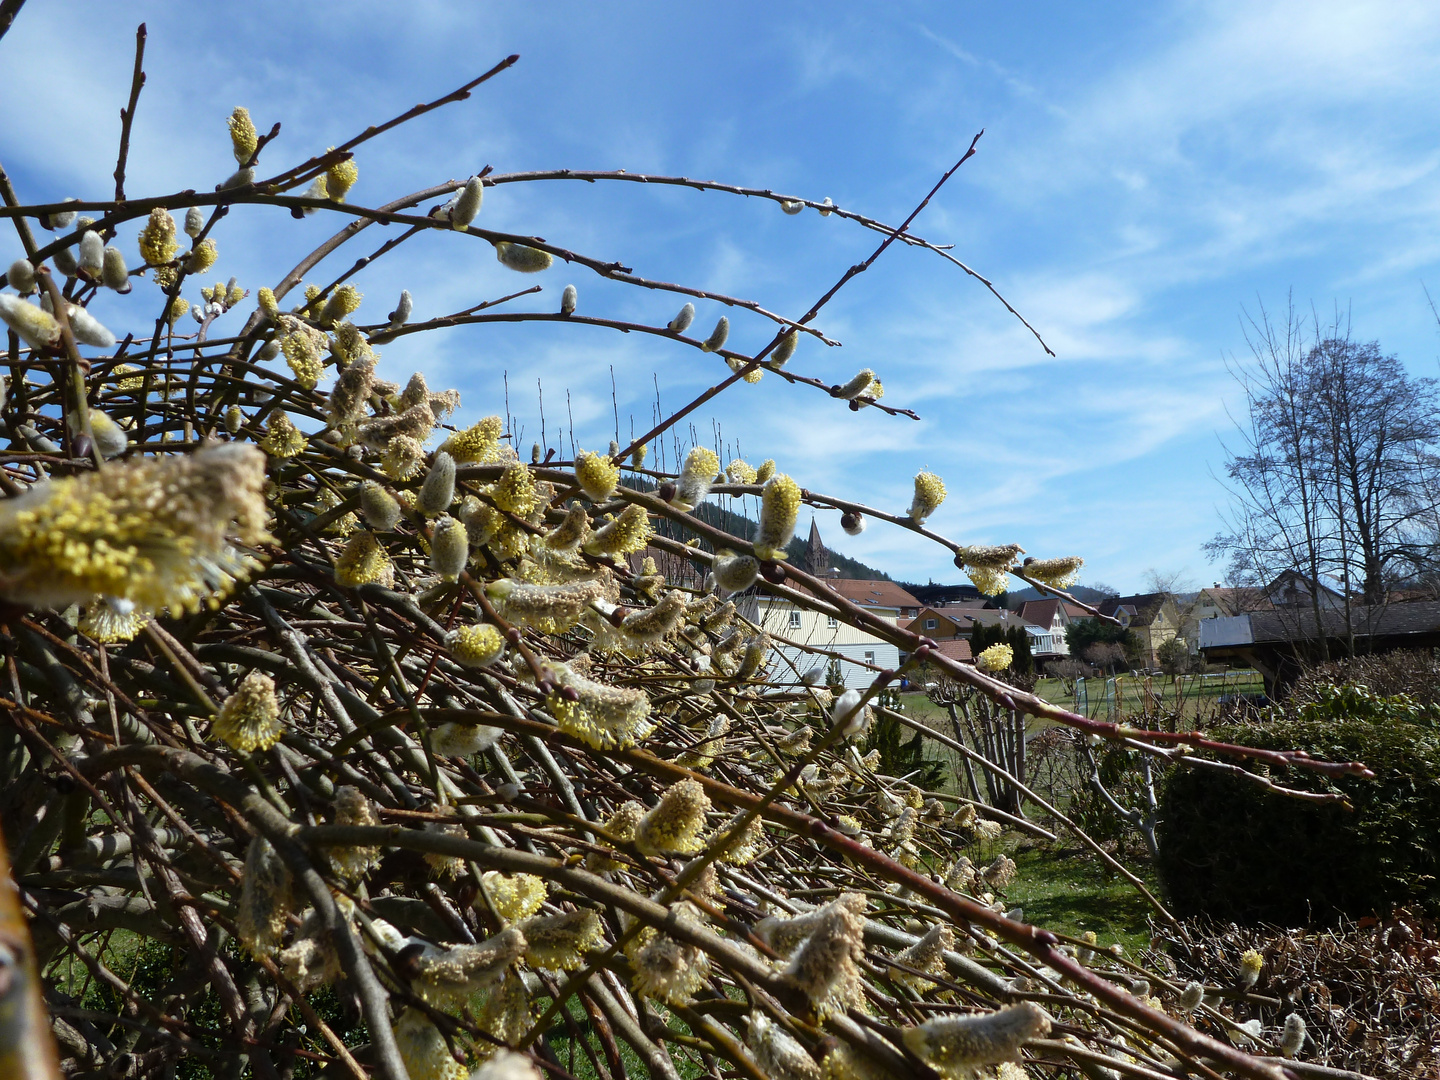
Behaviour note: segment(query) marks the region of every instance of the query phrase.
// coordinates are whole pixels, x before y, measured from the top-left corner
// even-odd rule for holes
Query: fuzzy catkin
[[[483,180],[478,176],[472,176],[448,205],[448,216],[452,228],[461,231],[466,231],[482,208],[484,191]]]
[[[668,329],[677,334],[682,333],[692,324],[695,314],[694,304],[687,302],[667,325]]]
[[[702,344],[702,350],[706,352],[715,352],[723,349],[729,335],[729,321],[727,316],[720,316],[714,329],[710,335]]]
[[[776,474],[767,481],[762,491],[762,503],[755,547],[756,556],[762,560],[782,560],[786,558],[785,549],[793,535],[802,499],[800,486],[786,474]]]
[[[713,564],[713,569],[717,586],[729,593],[741,592],[753,585],[758,578],[760,566],[759,561],[755,558],[726,551],[718,553]]]
[[[1044,1011],[1030,1001],[992,1013],[970,1016],[947,1016],[935,1017],[916,1027],[905,1029],[902,1038],[908,1049],[943,1075],[954,1080],[967,1080],[975,1067],[1017,1059],[1020,1045],[1028,1039],[1043,1037],[1050,1032],[1050,1019]]]
[[[676,494],[671,504],[681,510],[689,511],[704,502],[720,468],[719,459],[715,452],[705,447],[693,447],[687,455],[676,483]]]
[[[456,581],[465,568],[469,555],[469,542],[465,524],[447,515],[442,515],[435,524],[432,536],[430,559],[431,568],[446,582]]]
[[[553,262],[553,257],[549,252],[517,243],[504,241],[495,242],[496,257],[501,264],[512,270],[523,273],[536,273],[549,269]]]
[[[131,291],[131,285],[123,253],[119,248],[112,245],[105,247],[102,258],[101,280],[104,286],[116,292],[124,294]]]
[[[454,499],[456,476],[456,463],[451,456],[443,451],[436,451],[432,464],[422,484],[417,501],[417,508],[426,515],[433,516],[447,510]]]

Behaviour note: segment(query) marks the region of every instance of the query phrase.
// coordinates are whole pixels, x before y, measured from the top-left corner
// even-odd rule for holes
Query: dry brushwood
[[[877,232],[878,246],[796,319],[751,301],[658,281],[540,238],[485,230],[483,200],[555,173],[477,173],[371,207],[347,200],[366,143],[397,124],[465,97],[516,61],[512,56],[467,86],[274,174],[261,169],[275,138],[238,108],[229,120],[238,170],[210,191],[124,198],[125,144],[142,77],[139,54],[113,200],[4,202],[27,255],[8,270],[0,311],[10,329],[0,499],[0,810],[65,1072],[160,1077],[185,1060],[222,1074],[407,1077],[570,1075],[578,1052],[600,1078],[621,1076],[623,1043],[655,1079],[692,1069],[750,1077],[956,1077],[1025,1060],[1041,1074],[1282,1076],[1207,1020],[1192,1027],[1165,977],[1003,914],[1014,862],[970,865],[976,817],[935,812],[925,793],[854,752],[872,701],[900,672],[838,697],[776,663],[743,601],[753,587],[866,629],[998,703],[1167,756],[1205,748],[1234,762],[1363,773],[1360,767],[1085,720],[964,664],[831,592],[782,558],[802,503],[889,522],[941,544],[991,592],[1011,575],[1063,591],[1079,559],[1018,562],[1021,549],[967,546],[923,526],[946,492],[940,477],[922,472],[891,514],[805,489],[773,464],[729,468],[699,448],[676,473],[643,468],[645,449],[728,386],[769,374],[831,394],[836,406],[900,416],[868,369],[842,387],[788,369],[797,340],[830,342],[814,322],[828,300],[897,240],[954,258],[908,231],[930,196],[894,228],[825,203],[704,184],[827,214]],[[523,461],[498,415],[454,429],[458,392],[378,376],[375,345],[403,334],[500,321],[554,320],[652,335],[723,361],[717,384],[628,446],[566,460]],[[391,314],[362,313],[357,282],[376,258],[427,229],[493,247],[501,265],[528,274],[561,263],[686,301],[680,317],[644,325],[590,312],[568,288],[555,315],[505,307],[532,288],[419,322],[408,291]],[[336,216],[340,231],[267,288],[199,279],[223,253],[225,214],[237,204]],[[753,355],[731,348],[727,323],[686,336],[696,301],[725,305],[773,336]],[[744,494],[761,500],[756,537],[728,536],[684,508]],[[127,290],[134,323],[112,334],[86,311],[99,288]],[[402,227],[382,245],[334,271],[318,268],[378,221]],[[6,1012],[12,1046],[50,1038]],[[694,577],[636,565],[646,551]]]

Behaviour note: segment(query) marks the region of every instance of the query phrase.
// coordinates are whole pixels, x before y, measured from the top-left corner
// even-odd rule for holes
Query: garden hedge
[[[1158,871],[1174,911],[1180,916],[1201,915],[1248,924],[1264,922],[1293,926],[1386,912],[1403,904],[1440,914],[1440,738],[1432,727],[1398,721],[1290,719],[1216,729],[1210,734],[1217,739],[1272,749],[1302,749],[1330,760],[1362,760],[1375,772],[1376,779],[1343,778],[1333,781],[1309,774],[1276,774],[1275,783],[1300,790],[1344,792],[1353,810],[1338,804],[1316,804],[1271,792],[1254,783],[1207,769],[1174,770],[1163,786]]]

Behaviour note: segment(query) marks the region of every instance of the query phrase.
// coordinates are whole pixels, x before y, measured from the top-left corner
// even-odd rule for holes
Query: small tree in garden
[[[624,1075],[635,1055],[652,1076],[969,1076],[972,1069],[1024,1059],[1082,1068],[1184,1068],[1269,1080],[1275,1068],[1227,1041],[1219,1013],[1186,1020],[1190,988],[1001,913],[1014,862],[974,866],[959,848],[1001,827],[921,776],[894,776],[918,758],[862,751],[868,729],[892,738],[882,692],[927,663],[998,724],[996,752],[1023,774],[1026,717],[1036,717],[1155,756],[1202,747],[1243,771],[1257,761],[1335,776],[1364,767],[1092,721],[1040,700],[1006,657],[974,668],[836,594],[784,556],[803,504],[900,529],[940,545],[987,595],[1015,579],[1065,595],[1080,559],[949,539],[926,526],[947,488],[931,471],[897,481],[888,510],[812,489],[782,461],[724,461],[698,445],[675,468],[655,469],[652,444],[736,383],[790,381],[879,423],[914,417],[867,367],[837,385],[805,373],[831,297],[898,243],[968,271],[947,248],[910,231],[933,193],[976,153],[977,137],[903,222],[885,223],[826,201],[715,182],[607,171],[483,169],[372,205],[350,198],[373,141],[394,126],[466,98],[517,61],[512,55],[456,91],[277,168],[278,132],[237,107],[229,118],[235,162],[213,162],[214,190],[126,194],[126,147],[143,80],[138,50],[111,198],[4,190],[4,217],[24,251],[0,280],[9,369],[0,470],[0,634],[7,666],[0,702],[0,815],[34,949],[22,949],[20,912],[0,906],[0,934],[37,963],[0,989],[33,1009],[6,1012],[3,1075],[45,1076],[53,1026],[66,1074],[159,1075],[185,1067],[236,1076],[466,1077]],[[735,195],[875,234],[873,252],[818,286],[808,311],[781,315],[759,301],[666,281],[536,236],[487,229],[484,206],[538,181],[660,184]],[[380,367],[378,351],[398,337],[505,321],[642,334],[715,369],[717,383],[625,445],[580,447],[570,458],[519,448],[500,414],[456,427],[457,390]],[[863,691],[823,685],[832,654],[816,649],[814,674],[771,662],[771,638],[744,615],[752,588],[864,630],[908,655],[900,671],[866,669]],[[366,269],[425,232],[481,248],[518,275],[515,291],[437,312],[425,296],[363,297]],[[223,280],[228,210],[268,207],[275,232],[308,213],[335,219],[332,239],[264,281]],[[744,496],[759,500],[754,534],[736,536],[704,521],[696,508]],[[588,274],[634,287],[643,318],[586,304]],[[989,773],[972,800],[1023,810],[1024,793]],[[88,309],[102,288],[127,296],[123,323],[106,327]],[[538,280],[559,295],[523,306]]]
[[[1197,662],[1191,655],[1187,644],[1183,639],[1176,637],[1168,640],[1160,645],[1156,652],[1162,671],[1173,678],[1194,670]]]

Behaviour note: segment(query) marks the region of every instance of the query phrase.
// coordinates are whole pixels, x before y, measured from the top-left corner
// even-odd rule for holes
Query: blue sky
[[[835,383],[868,366],[884,379],[887,402],[916,409],[922,422],[848,410],[816,391],[771,379],[730,390],[696,419],[702,443],[720,437],[754,463],[772,456],[805,486],[902,511],[919,467],[941,473],[951,493],[931,525],[962,542],[1018,542],[1035,555],[1084,554],[1087,579],[1135,590],[1151,567],[1206,585],[1218,575],[1199,548],[1217,529],[1223,437],[1237,398],[1225,358],[1245,353],[1242,308],[1348,307],[1357,336],[1378,339],[1420,375],[1435,375],[1440,342],[1421,284],[1440,285],[1440,153],[1433,116],[1440,89],[1440,6],[1402,3],[895,4],[386,4],[108,5],[31,0],[0,47],[10,92],[0,116],[0,156],[25,200],[108,196],[136,22],[148,22],[147,83],[135,123],[129,193],[212,187],[232,169],[224,118],[236,103],[285,128],[262,162],[271,173],[469,79],[513,51],[522,61],[464,101],[363,146],[352,200],[374,203],[491,165],[498,172],[565,167],[685,174],[824,199],[897,223],[983,127],[979,150],[914,225],[993,280],[1057,351],[1053,359],[977,284],[930,253],[893,249],[831,302],[818,323],[842,348],[803,343],[790,367]],[[768,202],[654,187],[557,182],[490,189],[481,222],[633,266],[639,274],[749,297],[795,317],[876,244],[874,233],[809,212],[789,218]],[[463,393],[463,421],[504,409],[504,380],[527,445],[540,434],[535,381],[544,384],[547,440],[601,449],[614,433],[612,365],[623,433],[648,426],[656,396],[671,409],[727,373],[714,358],[590,327],[468,327],[385,346],[381,371],[401,380],[416,368]],[[401,248],[357,279],[375,320],[409,287],[420,317],[443,314],[532,284],[496,264],[488,243],[428,235]],[[283,211],[242,207],[218,231],[218,276],[269,285],[337,226],[321,215],[295,225]],[[604,282],[583,268],[556,266],[517,307],[551,311],[572,281],[584,312],[662,324],[681,301]],[[905,579],[956,579],[945,552],[880,526],[852,541],[823,513],[820,528],[835,546]],[[153,320],[154,289],[144,285],[95,309],[117,330]],[[772,324],[731,309],[733,347],[759,348]],[[327,280],[362,249],[344,249],[313,276]],[[726,309],[702,302],[696,323],[710,325]],[[0,261],[19,254],[13,235],[0,234]]]

